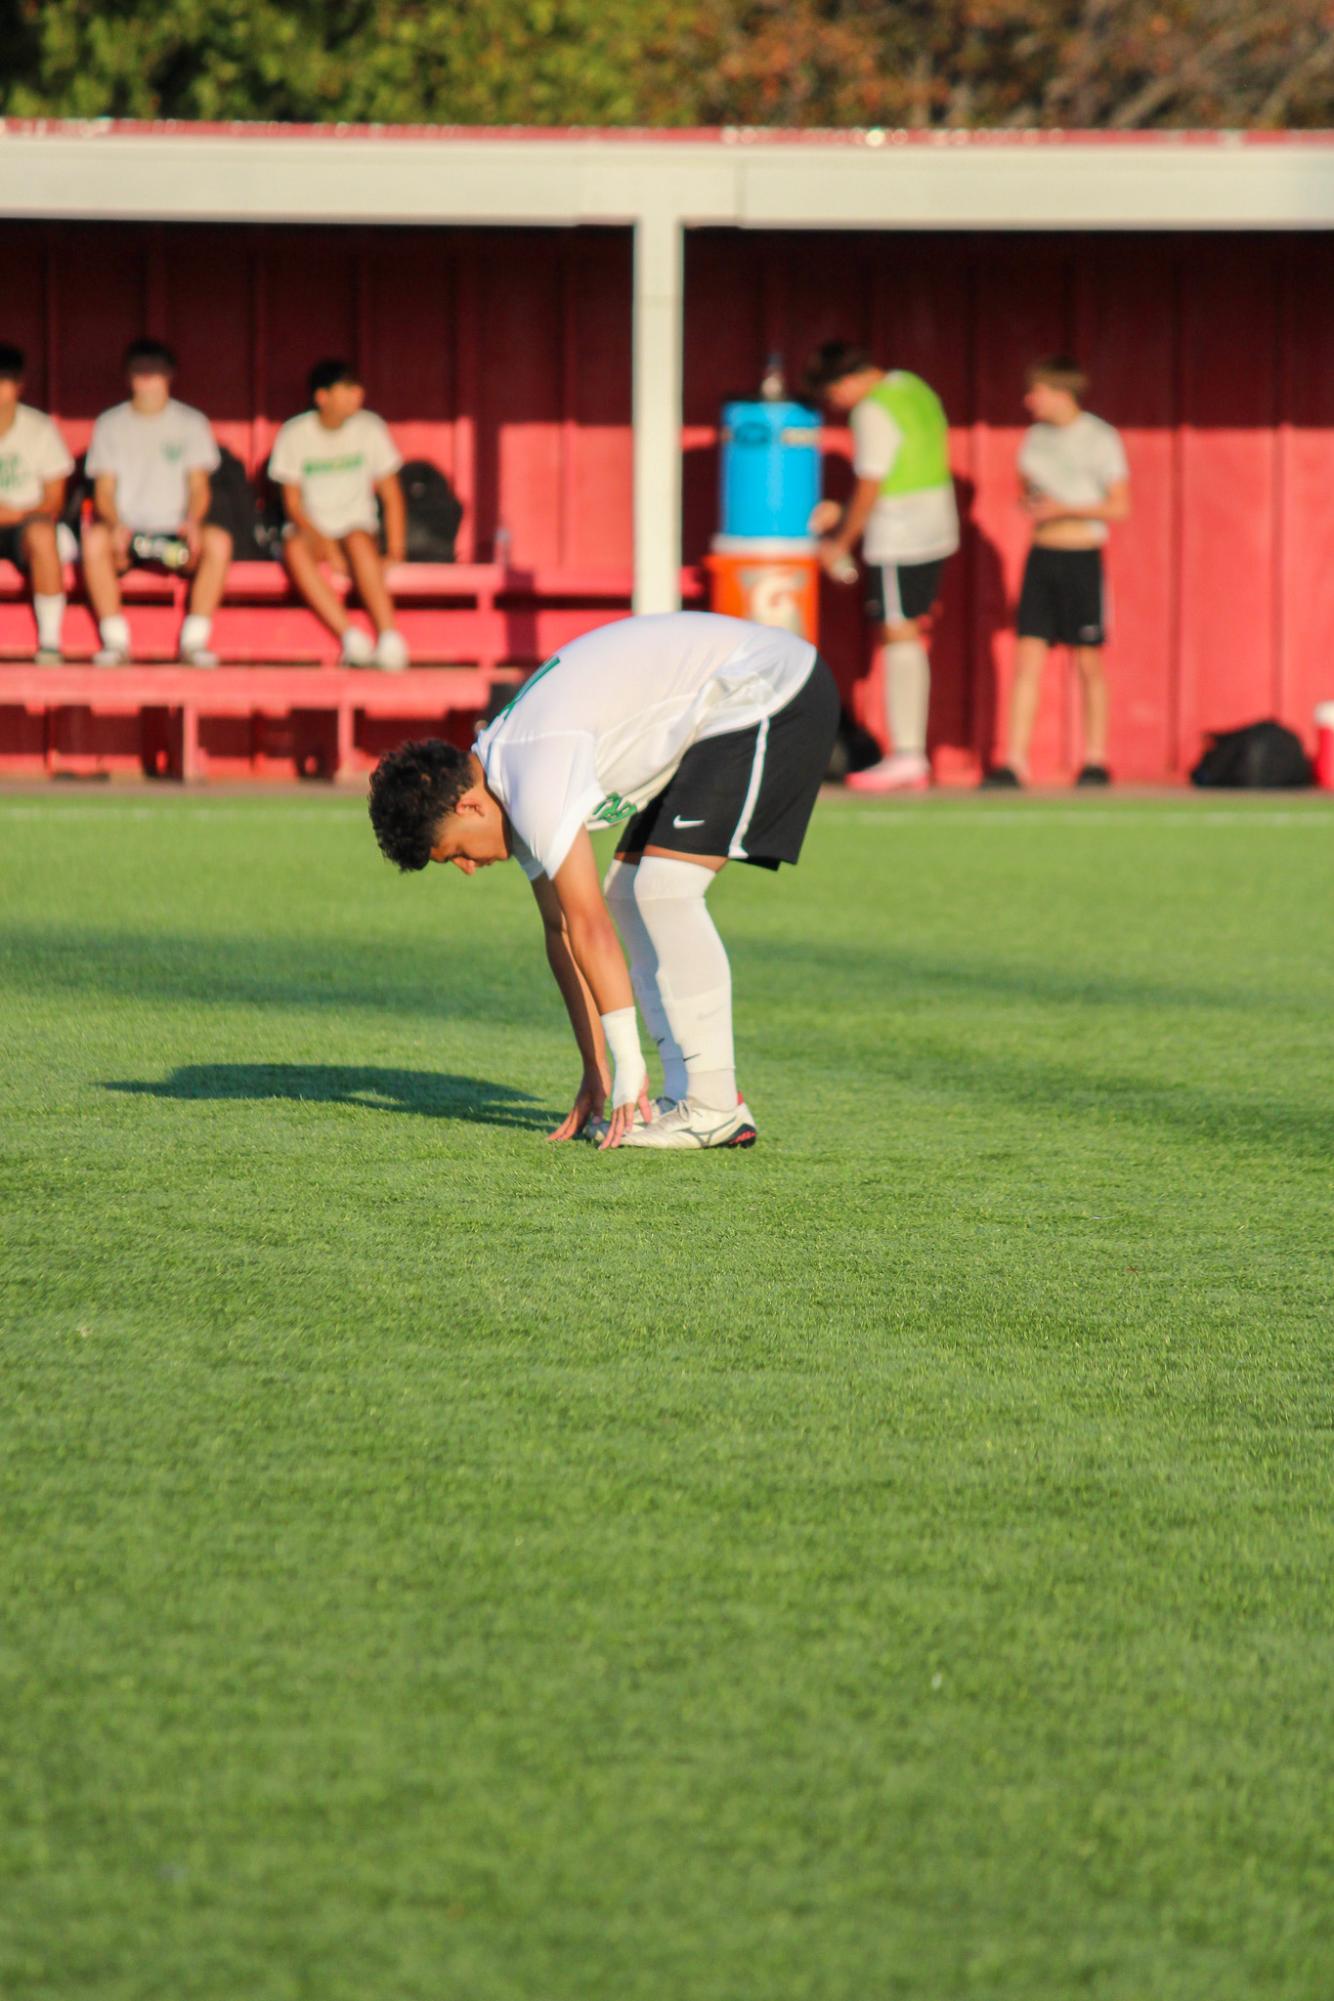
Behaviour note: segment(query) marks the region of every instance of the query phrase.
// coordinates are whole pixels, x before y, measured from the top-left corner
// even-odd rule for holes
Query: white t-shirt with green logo
[[[1036,423],[1025,432],[1018,458],[1019,472],[1026,485],[1044,497],[1073,506],[1092,506],[1103,502],[1111,488],[1130,476],[1123,441],[1115,428],[1090,412],[1082,411],[1068,424]],[[1106,522],[1087,522],[1089,542],[1105,543],[1109,532]]]
[[[0,435],[0,507],[29,510],[38,507],[47,483],[53,479],[67,478],[75,464],[52,418],[34,408],[19,403],[9,429]]]
[[[85,462],[89,477],[112,475],[115,480],[115,507],[120,520],[134,532],[165,533],[181,527],[188,512],[189,472],[197,470],[212,474],[219,462],[219,453],[208,420],[200,411],[170,398],[161,411],[150,415],[139,412],[127,401],[108,410],[96,419]]]
[[[379,525],[374,486],[399,469],[403,461],[383,420],[371,411],[359,410],[334,429],[323,424],[317,412],[312,409],[288,421],[278,433],[268,465],[269,478],[281,485],[300,485],[303,510],[315,528],[331,539],[339,539],[356,530],[377,534]]]
[[[670,613],[623,619],[576,638],[536,672],[473,744],[490,790],[505,812],[512,831],[514,856],[530,879],[557,874],[581,826],[597,829],[627,820],[664,790],[692,743],[754,727],[790,702],[809,678],[817,654],[811,643],[789,632],[711,613]]]

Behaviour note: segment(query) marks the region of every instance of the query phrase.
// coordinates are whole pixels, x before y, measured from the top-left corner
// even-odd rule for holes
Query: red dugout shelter
[[[533,665],[572,631],[612,616],[699,601],[699,562],[716,524],[717,424],[723,399],[752,389],[766,353],[779,348],[794,371],[815,341],[840,332],[931,379],[950,410],[967,541],[949,576],[936,655],[931,737],[939,776],[966,782],[991,750],[1010,662],[1009,623],[1025,539],[1014,501],[1023,365],[1038,352],[1073,347],[1092,371],[1091,404],[1127,437],[1135,514],[1112,545],[1114,769],[1132,781],[1179,777],[1198,753],[1202,732],[1276,713],[1309,740],[1312,705],[1334,688],[1334,135],[587,133],[28,125],[0,127],[0,240],[11,279],[0,335],[29,349],[29,399],[53,411],[76,452],[119,387],[118,353],[134,333],[163,333],[181,353],[180,395],[207,410],[220,437],[258,474],[278,424],[302,405],[305,369],[318,353],[350,351],[405,454],[438,461],[465,502],[459,566],[408,578],[404,624],[418,658],[453,664],[406,680],[296,667],[330,652],[275,570],[237,577],[216,629],[225,658],[259,664],[206,678],[149,666],[128,683],[73,666],[38,679],[18,577],[0,565],[0,769],[31,770],[64,762],[233,771],[358,766],[409,718],[465,733],[497,676]],[[869,713],[866,640],[853,594],[826,589],[822,641],[854,704]],[[147,582],[132,615],[150,654],[169,657],[176,616],[168,585]],[[1068,715],[1049,703],[1034,775],[1062,777],[1072,758]],[[70,656],[92,651],[92,622],[71,611]],[[829,484],[845,476],[846,438],[833,433]],[[510,531],[508,563],[494,563],[499,526]]]

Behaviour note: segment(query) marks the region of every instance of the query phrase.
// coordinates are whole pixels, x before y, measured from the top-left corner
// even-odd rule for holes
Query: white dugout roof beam
[[[1334,230],[1334,133],[1276,134],[853,133],[501,131],[447,129],[152,125],[10,121],[0,124],[0,216],[50,219],[472,225],[627,225],[634,228],[635,609],[666,610],[678,604],[683,231],[692,226],[805,229]]]

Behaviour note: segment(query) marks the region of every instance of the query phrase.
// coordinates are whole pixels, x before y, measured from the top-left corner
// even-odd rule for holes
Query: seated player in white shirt
[[[572,1109],[550,1137],[560,1142],[587,1131],[604,1145],[686,1149],[751,1146],[757,1128],[736,1087],[730,963],[706,905],[707,890],[730,859],[772,869],[797,860],[836,732],[840,700],[831,672],[810,643],[785,631],[706,613],[675,613],[621,620],[577,638],[531,677],[467,752],[437,740],[407,744],[381,761],[371,781],[370,815],[381,850],[404,871],[449,862],[466,875],[512,857],[532,883],[545,931],[547,958],[569,1016],[584,1068]],[[635,1012],[636,997],[663,1061],[663,1091],[653,1116]],[[602,886],[589,830],[626,822]],[[609,1091],[612,1117],[600,1124]]]
[[[1049,647],[1069,646],[1080,683],[1083,735],[1082,763],[1075,782],[1082,788],[1108,785],[1108,694],[1102,656],[1108,628],[1102,551],[1112,523],[1124,521],[1130,512],[1128,463],[1120,435],[1111,425],[1081,407],[1088,379],[1071,356],[1054,356],[1030,366],[1024,402],[1034,420],[1019,451],[1020,503],[1032,527],[1033,541],[1027,557],[1017,616],[1017,641],[1008,726],[1007,761],[984,774],[982,789],[1013,789],[1027,783],[1029,751]]]
[[[26,570],[31,580],[37,631],[36,664],[53,665],[60,663],[63,616],[65,608],[62,561],[72,558],[77,546],[59,519],[73,460],[51,417],[21,402],[25,363],[22,349],[4,343],[0,347],[0,555]]]
[[[405,555],[406,514],[398,472],[402,459],[382,418],[364,409],[364,389],[350,363],[332,358],[315,364],[308,379],[312,408],[282,426],[269,460],[269,477],[281,487],[288,521],[283,553],[289,573],[308,605],[341,641],[342,662],[397,671],[409,665],[406,645],[395,625],[395,613],[385,574],[386,565],[401,563]],[[350,620],[344,604],[320,571],[324,563],[342,575],[349,575],[378,635],[374,646]],[[383,512],[385,555],[380,557],[378,502]]]
[[[181,547],[184,571],[192,578],[188,609],[180,634],[179,658],[196,667],[215,667],[218,661],[210,646],[213,616],[222,597],[232,553],[232,538],[225,528],[208,520],[211,501],[210,476],[219,463],[218,449],[206,416],[170,396],[177,358],[163,342],[141,338],[127,348],[124,364],[130,391],[129,400],[103,413],[95,422],[85,467],[94,482],[93,517],[83,531],[83,566],[87,591],[99,623],[102,647],[93,660],[99,666],[118,666],[130,658],[131,635],[123,613],[119,577],[137,563],[156,560],[133,548],[139,538]]]

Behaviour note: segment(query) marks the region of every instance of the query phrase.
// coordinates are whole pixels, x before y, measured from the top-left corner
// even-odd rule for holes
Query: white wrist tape
[[[636,1008],[631,1006],[605,1014],[600,1017],[608,1050],[613,1066],[612,1101],[613,1109],[636,1102],[647,1081],[647,1070],[640,1046]]]

